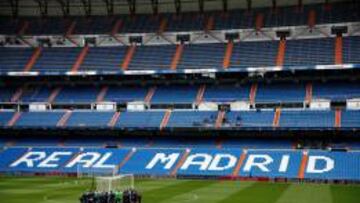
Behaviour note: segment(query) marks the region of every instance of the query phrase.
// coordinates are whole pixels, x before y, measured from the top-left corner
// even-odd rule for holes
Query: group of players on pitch
[[[114,191],[106,192],[84,192],[80,198],[80,203],[141,203],[141,196],[137,191],[130,189],[128,190],[123,191],[125,192],[118,191],[112,192]]]

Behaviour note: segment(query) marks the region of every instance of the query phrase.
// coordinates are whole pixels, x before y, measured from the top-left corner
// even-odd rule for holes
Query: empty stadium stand
[[[80,172],[104,174],[110,171],[118,174],[129,173],[141,176],[194,177],[237,179],[331,181],[351,181],[360,182],[360,145],[358,134],[360,127],[360,24],[359,2],[353,1],[314,4],[298,1],[284,6],[236,8],[195,11],[191,10],[151,14],[143,13],[104,15],[95,14],[39,17],[22,15],[16,17],[0,16],[0,174],[41,174],[72,175]],[[84,166],[81,159],[89,163],[88,167]],[[51,162],[45,163],[48,157],[53,158]]]
[[[118,33],[136,33],[157,32],[162,24],[162,20],[166,19],[166,27],[165,31],[178,31],[201,30],[206,29],[209,19],[213,19],[213,30],[255,28],[257,16],[261,14],[264,18],[263,27],[290,26],[308,25],[309,18],[309,13],[314,12],[314,23],[321,24],[345,22],[358,22],[360,17],[355,7],[351,3],[345,2],[332,3],[330,9],[324,9],[324,4],[304,5],[302,9],[295,6],[281,7],[275,12],[268,8],[253,8],[251,12],[244,10],[229,10],[226,16],[221,12],[215,11],[206,13],[206,15],[200,15],[196,12],[189,12],[178,15],[170,13],[166,13],[156,16],[145,14],[139,14],[134,17],[126,15],[120,15],[112,18],[101,16],[95,16],[88,18],[78,16],[67,19],[57,17],[53,17],[45,19],[30,17],[22,17],[16,20],[10,18],[2,17],[1,22],[2,26],[0,30],[0,34],[16,34],[22,30],[23,34],[28,35],[63,34],[75,23],[74,34],[109,34],[120,19],[122,25],[118,27]],[[24,30],[24,24],[27,26]]]
[[[213,43],[181,45],[176,46],[172,45],[159,45],[100,47],[71,48],[67,47],[59,47],[35,49],[31,48],[0,48],[0,64],[2,73],[14,71],[20,72],[25,70],[26,71],[38,72],[42,74],[65,74],[66,72],[89,71],[97,71],[104,74],[111,74],[121,72],[121,70],[173,70],[196,69],[215,69],[222,70],[223,68],[238,69],[241,71],[249,71],[249,68],[265,68],[272,71],[271,67],[282,66],[285,68],[290,68],[310,69],[317,66],[322,65],[360,64],[357,58],[359,50],[358,36],[343,37],[342,51],[340,57],[342,58],[336,60],[336,54],[335,37],[326,38],[286,40],[283,50],[283,59],[278,59],[279,41],[242,41],[233,43],[230,53],[226,55],[227,45],[223,43]]]
[[[285,109],[280,112],[277,119],[279,124],[274,124],[277,112],[272,110],[233,111],[225,113],[222,119],[219,127],[226,129],[266,129],[276,127],[295,130],[302,129],[331,129],[340,127],[343,129],[359,129],[359,121],[360,111],[339,111],[342,113],[341,120],[337,121],[336,112],[327,110],[293,110]],[[53,128],[57,127],[68,128],[79,128],[94,129],[109,128],[113,118],[117,112],[79,111],[58,111],[36,112],[0,112],[1,118],[1,127],[26,128]],[[162,124],[166,111],[128,111],[120,112],[116,119],[115,123],[113,127],[119,129],[140,129],[147,130],[165,128],[208,128],[215,129],[219,112],[215,111],[200,111],[178,110],[171,111],[167,121],[163,127]]]

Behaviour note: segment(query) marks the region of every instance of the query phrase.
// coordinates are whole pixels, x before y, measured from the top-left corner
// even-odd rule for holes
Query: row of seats
[[[72,136],[71,138],[40,138],[35,135],[32,137],[19,137],[15,138],[7,137],[0,137],[0,149],[4,147],[71,147],[96,148],[116,147],[121,148],[169,148],[170,145],[173,148],[181,149],[188,148],[206,148],[229,149],[233,148],[248,149],[294,149],[303,146],[300,142],[287,139],[270,139],[264,138],[260,139],[250,138],[205,138],[193,137],[189,138],[185,133],[183,137],[167,137],[169,136],[152,138],[148,137],[132,137],[134,138],[127,137],[123,138],[103,137],[105,136],[80,138],[76,136]],[[324,147],[337,149],[360,150],[360,142],[355,140],[337,140],[328,142],[323,145],[319,144],[317,148]],[[313,147],[313,144],[308,146]]]
[[[225,129],[240,128],[258,129],[275,127],[295,129],[310,129],[314,128],[325,129],[329,128],[340,127],[345,129],[350,128],[355,129],[360,128],[360,111],[340,111],[340,112],[320,110],[284,110],[279,113],[268,110],[262,111],[234,111],[226,112],[224,116],[220,117],[220,113],[216,111],[172,111],[170,114],[163,111],[123,112],[118,113],[110,112],[82,111],[25,112],[17,113],[5,111],[0,113],[0,126],[4,127],[27,128],[53,128],[57,127],[68,128],[94,128],[99,129],[103,128],[132,129],[142,129],[146,130],[150,129],[169,128],[215,128],[220,127]]]
[[[160,149],[156,148],[144,149],[128,149],[66,148],[57,147],[55,148],[35,148],[8,148],[0,153],[0,172],[5,173],[51,173],[94,174],[127,174],[157,176],[172,176],[179,175],[183,176],[248,177],[305,179],[318,180],[345,180],[360,181],[359,152],[335,152],[311,150],[305,155],[301,150],[256,150],[200,148],[178,149]]]
[[[287,40],[285,48],[283,67],[326,65],[335,65],[335,38],[321,38],[319,39],[307,39]],[[234,43],[232,50],[228,68],[238,68],[242,69],[250,67],[270,67],[277,66],[277,60],[279,41],[256,41],[254,42],[242,42]],[[213,68],[222,69],[226,54],[227,44],[219,43],[213,43],[209,44],[194,44],[184,45],[180,57],[175,66],[176,69],[200,69]],[[149,46],[136,46],[130,59],[126,69],[131,70],[167,70],[172,68],[173,61],[177,50],[176,45],[153,45]],[[77,71],[119,71],[124,69],[123,64],[128,57],[127,52],[132,48],[123,46],[115,47],[90,47],[88,50]],[[39,56],[31,66],[30,71],[49,72],[62,72],[71,71],[79,56],[82,52],[82,48],[62,47],[64,48],[42,48]],[[35,52],[32,48],[6,48],[2,47],[0,50],[0,66],[2,72],[9,71],[23,71]],[[343,37],[342,56],[342,64],[360,64],[360,60],[358,56],[360,53],[360,36]]]
[[[49,102],[63,104],[91,103],[98,101],[108,101],[122,103],[137,101],[144,101],[146,97],[151,104],[191,104],[195,102],[200,94],[202,102],[223,102],[227,103],[237,101],[249,101],[251,89],[252,85],[248,84],[242,85],[207,85],[203,86],[199,85],[160,85],[153,88],[150,86],[115,86],[111,85],[101,87],[97,86],[85,85],[56,87],[52,87],[44,85],[40,86],[32,86],[18,87],[10,86],[0,87],[0,102],[19,102],[23,103],[36,102]],[[254,102],[259,103],[290,103],[294,102],[301,103],[306,100],[306,84],[302,83],[259,83],[254,94]],[[326,99],[334,101],[344,101],[348,99],[360,98],[360,82],[325,82],[327,83],[314,82],[310,87],[312,99]],[[151,97],[147,97],[150,91],[153,93]],[[198,92],[205,87],[203,94]],[[99,99],[98,95],[103,95]]]
[[[302,8],[294,6],[280,7],[275,10],[268,8],[256,8],[251,11],[241,10],[231,10],[225,13],[217,11],[207,12],[201,16],[198,12],[193,12],[183,13],[179,15],[167,13],[161,14],[157,16],[144,14],[139,14],[132,17],[127,15],[122,15],[113,17],[95,16],[87,18],[83,17],[73,17],[65,19],[58,17],[37,18],[35,17],[21,17],[20,19],[0,18],[0,34],[17,34],[21,30],[26,34],[30,35],[55,34],[64,34],[70,27],[74,27],[73,34],[107,34],[112,32],[116,24],[119,28],[116,32],[127,33],[131,33],[158,32],[161,26],[165,26],[165,31],[182,31],[210,29],[218,30],[223,29],[233,29],[254,28],[260,15],[263,16],[262,26],[269,27],[307,25],[309,20],[309,12],[315,12],[314,21],[318,24],[345,22],[354,22],[359,21],[360,17],[356,5],[349,3],[334,3],[326,6],[322,4],[307,5]],[[25,23],[27,23],[27,29],[22,29]]]
[[[101,148],[108,146],[124,148],[130,148],[134,147],[141,148],[169,148],[170,145],[173,148],[186,148],[190,147],[199,148],[223,148],[221,149],[234,148],[259,149],[291,149],[294,147],[290,140],[266,139],[253,139],[249,138],[243,139],[236,139],[232,138],[224,139],[202,138],[191,137],[191,140],[187,137],[174,137],[144,138],[140,137],[134,138],[118,138],[94,137],[96,138],[86,137],[86,139],[76,138],[75,136],[71,138],[66,139],[62,138],[48,138],[44,139],[40,138],[30,138],[26,137],[13,139],[9,138],[0,138],[0,146],[23,147],[56,147],[60,146],[67,147],[81,147],[90,148],[94,147]]]

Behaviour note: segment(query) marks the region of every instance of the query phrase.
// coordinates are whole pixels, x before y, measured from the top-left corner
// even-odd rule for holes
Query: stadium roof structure
[[[222,10],[243,8],[270,7],[310,4],[321,3],[327,3],[331,0],[8,0],[0,2],[0,15],[11,16],[43,16],[80,15],[105,15],[124,14],[147,13],[171,13],[189,11],[199,12],[215,10]],[[332,0],[331,2],[347,1],[345,0]]]

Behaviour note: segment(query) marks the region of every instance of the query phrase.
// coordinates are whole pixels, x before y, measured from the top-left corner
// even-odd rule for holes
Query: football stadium
[[[0,5],[0,202],[11,203],[252,203],[360,203],[360,77],[360,1],[352,0],[1,0]]]

